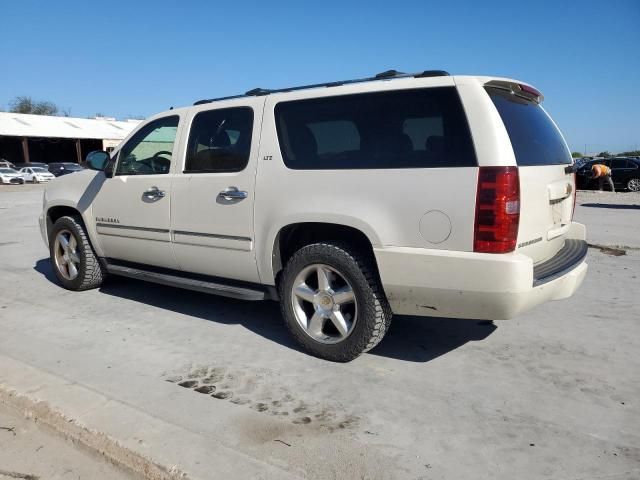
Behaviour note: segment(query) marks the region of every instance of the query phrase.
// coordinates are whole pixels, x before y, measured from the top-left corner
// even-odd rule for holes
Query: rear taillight
[[[519,177],[517,167],[479,167],[475,218],[474,241],[474,252],[493,253],[504,253],[513,251],[516,246],[519,222],[520,206],[520,198]]]

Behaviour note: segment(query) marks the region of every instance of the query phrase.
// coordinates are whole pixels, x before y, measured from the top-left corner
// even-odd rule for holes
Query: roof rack
[[[239,98],[250,96],[262,96],[277,93],[288,92],[314,88],[329,87],[372,81],[396,79],[401,78],[422,78],[442,76],[449,76],[450,74],[443,70],[427,70],[415,73],[405,73],[392,69],[377,74],[372,77],[314,84],[292,87],[277,89],[266,89],[258,87],[248,91],[243,95],[238,95],[209,99],[199,100],[193,104],[198,105],[224,100]]]

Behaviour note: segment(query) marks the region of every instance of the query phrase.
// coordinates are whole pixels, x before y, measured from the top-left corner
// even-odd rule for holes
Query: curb
[[[184,480],[188,478],[186,474],[175,467],[168,468],[158,464],[138,453],[121,445],[114,439],[103,433],[90,429],[52,407],[45,401],[33,399],[12,389],[0,384],[0,404],[11,408],[37,423],[44,424],[57,434],[96,455],[104,458],[111,463],[133,474],[149,480]]]

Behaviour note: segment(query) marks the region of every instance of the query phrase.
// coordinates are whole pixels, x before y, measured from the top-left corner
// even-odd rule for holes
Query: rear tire
[[[101,286],[106,273],[91,245],[80,216],[66,216],[58,219],[54,224],[49,237],[50,257],[54,272],[60,283],[67,289],[77,291],[87,290]]]
[[[386,334],[392,319],[392,313],[380,283],[376,266],[371,256],[361,252],[349,245],[336,242],[324,242],[303,246],[291,257],[286,265],[279,285],[282,314],[289,330],[298,343],[310,354],[330,361],[348,362],[376,346]]]
[[[628,180],[627,185],[626,185],[629,191],[638,192],[640,191],[640,178],[632,178]]]

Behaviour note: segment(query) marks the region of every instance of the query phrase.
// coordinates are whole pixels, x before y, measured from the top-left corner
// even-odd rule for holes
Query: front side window
[[[169,173],[179,120],[179,116],[175,115],[153,121],[141,128],[121,149],[115,175],[142,175],[165,174]]]
[[[440,87],[415,90],[403,90],[319,98],[278,103],[275,110],[278,135],[284,162],[290,169],[380,169],[453,167],[476,166],[477,162],[469,129],[460,99],[454,87]]]
[[[238,172],[243,170],[249,161],[253,124],[253,110],[248,107],[238,107],[198,112],[193,119],[186,154],[185,173],[207,173]]]

